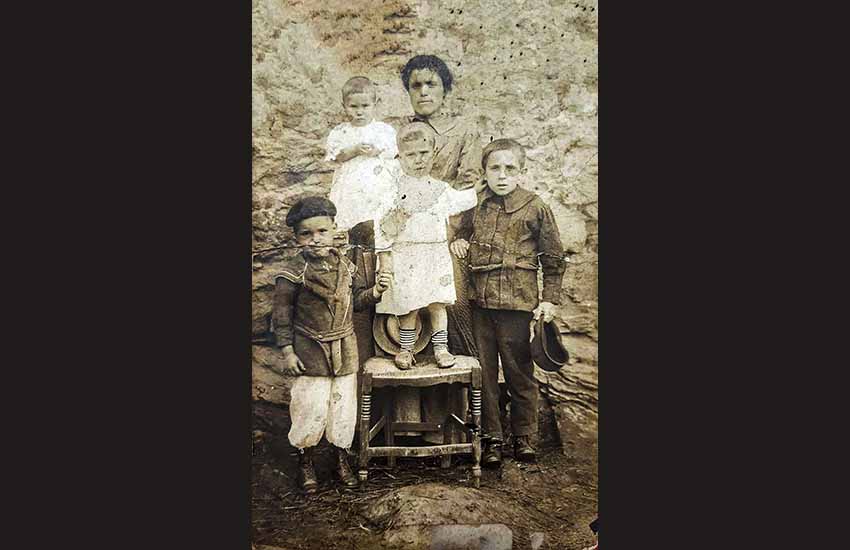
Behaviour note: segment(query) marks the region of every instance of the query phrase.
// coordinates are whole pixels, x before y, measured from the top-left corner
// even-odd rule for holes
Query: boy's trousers
[[[530,323],[534,314],[526,311],[486,309],[474,306],[472,312],[473,330],[479,354],[483,378],[483,409],[482,428],[484,435],[503,441],[500,421],[498,371],[500,355],[505,380],[511,395],[510,413],[512,432],[515,436],[526,436],[537,434],[538,388],[535,379],[530,347]]]
[[[288,437],[291,444],[298,449],[316,446],[324,434],[329,443],[337,447],[348,449],[352,443],[357,416],[357,373],[334,377],[316,376],[298,376],[291,389],[291,400],[289,408],[292,424]]]

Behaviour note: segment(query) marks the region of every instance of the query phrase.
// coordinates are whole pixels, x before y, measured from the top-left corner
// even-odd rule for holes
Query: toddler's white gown
[[[358,156],[345,162],[335,170],[329,198],[337,208],[336,224],[339,230],[349,230],[355,225],[364,221],[375,220],[376,224],[375,230],[378,231],[378,220],[391,201],[394,187],[391,171],[397,155],[396,133],[393,127],[385,123],[374,120],[365,126],[358,127],[346,122],[337,126],[331,130],[326,143],[326,161],[333,161],[343,149],[362,143],[367,143],[381,150],[380,156],[374,157]]]
[[[404,225],[396,236],[388,236],[376,228],[375,240],[377,249],[391,246],[394,268],[393,284],[383,295],[376,307],[377,313],[400,315],[425,307],[433,303],[453,304],[456,299],[452,260],[447,239],[447,225],[449,217],[474,207],[477,203],[477,195],[474,189],[458,191],[445,182],[429,177],[417,178],[401,173],[399,168],[395,193],[396,218],[400,222],[392,225]],[[386,220],[388,230],[391,224]]]

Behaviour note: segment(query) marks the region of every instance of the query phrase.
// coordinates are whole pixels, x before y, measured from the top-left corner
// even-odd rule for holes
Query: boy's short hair
[[[482,169],[486,170],[486,164],[488,156],[494,151],[510,150],[514,152],[520,164],[520,168],[524,167],[526,157],[524,147],[515,140],[507,138],[500,138],[489,143],[482,151],[482,159],[481,161]]]
[[[288,227],[294,227],[302,221],[313,217],[324,216],[332,218],[336,216],[337,210],[333,202],[322,196],[307,196],[297,201],[290,209],[286,216],[285,222]]]
[[[410,76],[414,70],[428,69],[433,71],[439,75],[446,93],[452,91],[453,78],[452,74],[448,67],[443,60],[436,56],[432,55],[419,55],[410,59],[401,70],[401,77],[405,90],[409,90],[409,84]]]
[[[413,122],[402,127],[397,134],[397,145],[399,149],[405,144],[413,143],[427,139],[433,147],[436,141],[436,136],[435,132],[429,125],[422,122]]]
[[[346,81],[342,88],[342,97],[343,103],[350,94],[361,93],[372,93],[375,98],[377,94],[374,83],[368,78],[361,76],[355,76]]]

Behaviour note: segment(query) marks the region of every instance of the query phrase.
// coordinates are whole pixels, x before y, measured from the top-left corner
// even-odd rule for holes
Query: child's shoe
[[[316,493],[318,483],[312,459],[312,448],[307,448],[305,449],[299,449],[299,470],[301,487],[304,493],[308,495]]]
[[[338,465],[337,472],[342,482],[346,487],[353,488],[358,486],[359,484],[357,479],[350,468],[347,458],[347,454],[345,450],[337,447],[337,453]]]
[[[500,465],[502,461],[502,445],[500,441],[493,440],[487,445],[487,449],[482,458],[482,464],[486,467],[496,467]]]
[[[516,436],[514,442],[514,459],[524,462],[533,462],[536,458],[536,454],[534,449],[530,442],[529,436]]]
[[[402,370],[409,370],[416,363],[414,355],[411,351],[403,349],[395,356],[394,361],[396,367]]]
[[[438,368],[448,368],[454,366],[456,363],[456,358],[446,349],[439,348],[434,351],[434,354]]]

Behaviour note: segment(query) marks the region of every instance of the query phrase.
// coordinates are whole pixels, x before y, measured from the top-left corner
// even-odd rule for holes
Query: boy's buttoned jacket
[[[563,247],[552,211],[536,194],[518,187],[504,198],[497,195],[487,188],[479,194],[479,203],[475,208],[464,213],[458,237],[470,242],[467,258],[470,271],[472,292],[471,297],[479,307],[490,309],[533,311],[539,303],[538,268],[543,267],[543,301],[558,304],[561,286],[566,264]]]
[[[290,345],[306,367],[305,376],[340,376],[355,373],[358,369],[358,348],[353,326],[353,312],[375,304],[379,299],[374,296],[372,287],[367,288],[366,279],[348,259],[333,250],[333,255],[326,260],[307,259],[300,253],[289,260],[275,279],[275,291],[272,315],[273,329],[277,346],[281,348]]]

